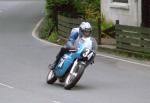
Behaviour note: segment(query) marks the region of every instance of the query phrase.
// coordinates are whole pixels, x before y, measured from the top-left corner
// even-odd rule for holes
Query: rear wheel
[[[54,71],[50,69],[47,76],[47,83],[49,84],[53,84],[57,79],[55,76],[54,72],[52,72]]]
[[[69,73],[65,81],[65,86],[64,87],[65,89],[69,89],[73,88],[80,79],[85,69],[85,66],[82,64],[78,64],[73,68],[72,69],[70,73]]]

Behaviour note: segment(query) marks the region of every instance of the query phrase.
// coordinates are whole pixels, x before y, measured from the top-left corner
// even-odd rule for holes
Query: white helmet
[[[79,27],[80,27],[80,32],[81,30],[82,34],[85,34],[82,32],[88,31],[89,32],[93,31],[92,30],[92,28],[89,22],[82,22]],[[89,36],[92,34],[90,32],[90,35]]]

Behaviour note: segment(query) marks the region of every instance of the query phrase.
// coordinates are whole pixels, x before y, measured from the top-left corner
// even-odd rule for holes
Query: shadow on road
[[[86,85],[81,84],[77,84],[76,86],[71,89],[71,90],[75,91],[80,90],[90,90],[95,88],[88,85],[84,84]],[[46,84],[52,87],[64,89],[64,83],[61,83],[57,82],[53,84]]]

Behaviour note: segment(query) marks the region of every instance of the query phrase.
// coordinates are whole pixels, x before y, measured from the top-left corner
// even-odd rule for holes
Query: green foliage
[[[54,31],[51,35],[50,37],[49,35],[48,41],[55,43],[57,43],[58,37],[57,33],[55,32]]]
[[[65,16],[66,14],[72,17],[77,17],[81,16],[85,18],[86,19],[90,19],[88,18],[95,19],[99,17],[100,17],[100,0],[45,0],[47,1],[46,8],[46,15],[50,16],[51,17],[56,17],[54,16],[57,12],[58,11],[62,11]]]
[[[47,0],[46,9],[46,14],[49,16],[54,17],[57,12],[60,11],[61,11],[67,14],[68,13],[70,15],[74,15],[74,16],[78,15],[82,12],[81,9],[80,0]]]
[[[52,28],[53,24],[54,25],[51,18],[45,17],[43,22],[42,23],[40,28],[39,29],[39,33],[40,31],[39,36],[40,38],[44,39],[48,39],[49,35],[49,28]]]
[[[101,30],[103,31],[113,26],[114,25],[112,21],[107,21],[104,15],[102,15],[101,18],[102,23],[101,26]]]
[[[97,21],[98,18],[100,18],[100,0],[86,0],[83,2],[82,3],[85,14],[85,19],[89,19]]]
[[[65,45],[66,44],[65,40],[60,39],[56,32],[52,32],[51,36],[49,36],[48,41],[59,44],[60,45]]]
[[[72,17],[75,18],[81,17],[87,20],[88,20],[92,21],[97,22],[97,19],[100,18],[100,0],[46,0],[46,7],[45,5],[46,11],[45,9],[46,13],[46,17],[49,18],[45,20],[45,24],[42,25],[44,26],[43,29],[41,36],[40,34],[41,38],[45,38],[48,39],[48,38],[53,41],[53,37],[51,38],[49,38],[48,32],[49,30],[53,30],[53,27],[56,27],[57,23],[57,14],[58,12],[63,15],[66,16]],[[47,21],[47,25],[46,23]],[[96,25],[97,27],[97,24]]]

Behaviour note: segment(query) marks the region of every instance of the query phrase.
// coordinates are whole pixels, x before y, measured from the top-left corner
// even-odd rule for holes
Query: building
[[[150,0],[101,0],[101,8],[102,12],[106,18],[108,20],[112,20],[114,22],[117,20],[119,20],[120,24],[124,25],[137,26],[141,26],[150,27]]]

